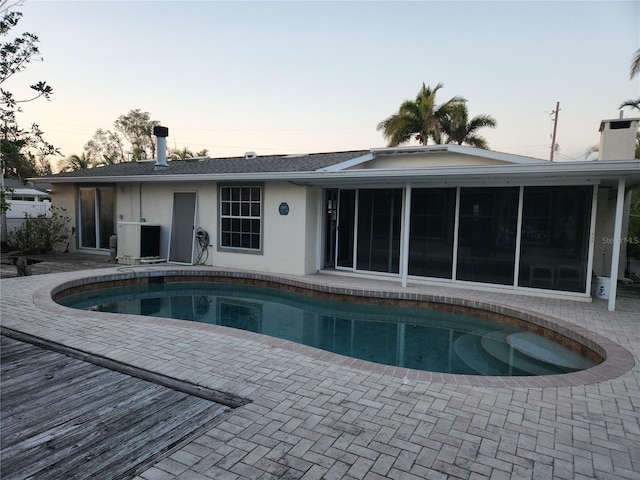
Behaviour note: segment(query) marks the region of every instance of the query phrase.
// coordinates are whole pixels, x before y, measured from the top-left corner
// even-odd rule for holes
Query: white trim
[[[407,283],[409,260],[409,242],[411,233],[410,226],[411,211],[412,205],[411,194],[412,196],[412,187],[410,183],[407,183],[404,190],[404,210],[402,218],[403,218],[401,229],[402,248],[400,254],[400,272],[402,279],[402,286],[406,287]]]
[[[519,198],[517,218],[516,233],[516,243],[514,273],[514,279],[513,283],[514,287],[519,287],[519,276],[520,264],[521,250],[522,228],[523,217],[524,203],[524,186],[520,186],[519,193]]]
[[[326,224],[326,217],[325,210],[327,202],[326,196],[327,196],[326,190],[318,189],[312,189],[317,194],[315,195],[316,201],[316,232],[317,230],[316,238],[320,238],[316,243],[316,264],[315,268],[316,272],[320,271],[325,261],[324,254],[326,241],[325,236],[326,228],[329,228]]]
[[[355,271],[357,270],[358,238],[359,228],[359,204],[360,200],[359,189],[354,189],[355,194],[354,203],[354,212],[353,233],[352,256],[352,270]]]
[[[617,290],[617,283],[619,267],[621,243],[622,243],[622,223],[625,198],[626,194],[625,189],[625,178],[620,178],[618,183],[615,218],[613,237],[614,239],[611,262],[610,290],[608,304],[608,311],[614,311],[615,309]]]
[[[586,287],[585,294],[590,295],[591,290],[595,242],[597,213],[598,193],[598,189],[594,185],[592,196],[591,215],[590,222],[589,245],[586,274]]]
[[[370,153],[349,160],[332,165],[315,170],[317,172],[330,172],[341,171],[367,162],[373,159],[375,157]]]
[[[457,264],[458,256],[459,234],[460,201],[461,197],[461,188],[457,186],[456,191],[456,196],[454,212],[454,235],[453,240],[452,271],[452,275],[451,279],[454,284],[457,282]]]

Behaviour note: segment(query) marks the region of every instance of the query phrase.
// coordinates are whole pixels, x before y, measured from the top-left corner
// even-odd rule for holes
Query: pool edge
[[[588,369],[571,373],[551,375],[511,377],[449,374],[382,365],[341,355],[288,341],[244,331],[242,337],[248,336],[258,342],[285,349],[315,359],[366,372],[393,376],[406,382],[419,381],[485,387],[533,388],[574,386],[591,384],[614,379],[631,370],[635,364],[635,357],[622,346],[581,326],[562,319],[523,309],[517,309],[496,303],[423,293],[392,291],[381,289],[348,288],[320,283],[309,280],[256,272],[233,271],[212,269],[157,268],[140,271],[118,271],[114,273],[101,273],[93,271],[87,275],[44,287],[34,293],[34,301],[39,307],[68,313],[70,309],[53,302],[53,296],[66,289],[89,284],[99,281],[113,281],[131,278],[141,278],[174,276],[183,277],[218,277],[237,280],[253,280],[333,294],[382,299],[407,300],[466,307],[511,316],[569,337],[603,356],[603,362]],[[162,319],[154,317],[154,321],[181,322],[178,320]]]

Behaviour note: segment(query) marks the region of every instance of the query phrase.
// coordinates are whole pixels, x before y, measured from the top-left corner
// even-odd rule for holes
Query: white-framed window
[[[219,190],[220,213],[219,224],[219,243],[220,249],[225,249],[249,251],[255,253],[262,251],[263,220],[262,215],[263,185],[220,185]]]

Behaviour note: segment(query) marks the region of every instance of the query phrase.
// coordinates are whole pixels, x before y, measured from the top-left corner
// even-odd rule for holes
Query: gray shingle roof
[[[49,178],[53,181],[57,178],[83,178],[150,175],[154,176],[173,175],[216,174],[281,172],[310,172],[352,159],[367,154],[369,150],[308,154],[304,155],[283,155],[259,156],[254,158],[236,157],[169,161],[169,168],[165,170],[154,171],[155,161],[129,162],[95,168],[59,173]]]
[[[19,179],[10,177],[4,177],[4,184],[5,188],[10,189],[26,189],[26,188],[38,190],[46,193],[50,190],[51,186],[48,182],[38,182],[37,180],[31,181],[23,181]]]

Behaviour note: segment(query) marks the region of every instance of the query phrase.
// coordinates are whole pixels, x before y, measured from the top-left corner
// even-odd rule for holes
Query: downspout
[[[622,225],[625,194],[625,178],[623,177],[618,180],[617,196],[613,240],[613,245],[611,263],[610,289],[608,305],[608,311],[614,311],[615,307],[617,290],[617,283],[619,267],[620,253],[622,238]]]

